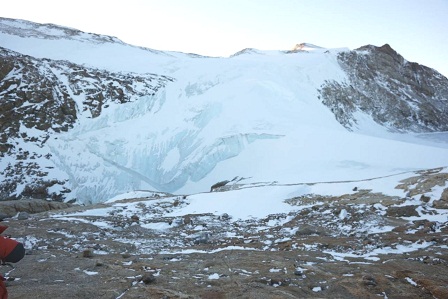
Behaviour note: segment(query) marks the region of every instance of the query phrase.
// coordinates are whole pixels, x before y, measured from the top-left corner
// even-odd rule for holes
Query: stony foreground
[[[203,214],[169,218],[166,212],[188,204],[188,197],[160,196],[86,207],[74,206],[59,210],[6,219],[4,223],[10,227],[6,232],[26,244],[27,256],[12,269],[5,265],[0,268],[6,275],[10,298],[252,298],[448,298],[448,227],[447,222],[448,192],[446,186],[448,175],[439,169],[420,173],[404,181],[398,187],[408,191],[408,198],[395,198],[365,190],[359,190],[353,194],[336,197],[306,196],[288,199],[289,204],[304,207],[292,213],[271,215],[264,219],[234,220],[228,215]],[[430,191],[442,187],[443,193],[437,198],[431,198]],[[100,217],[98,211],[105,211]]]

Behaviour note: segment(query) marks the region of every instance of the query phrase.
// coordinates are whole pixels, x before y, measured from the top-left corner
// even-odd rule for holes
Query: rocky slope
[[[346,82],[328,81],[321,89],[321,96],[323,103],[331,109],[338,121],[348,129],[356,129],[357,125],[356,112],[360,111],[371,116],[375,122],[393,131],[410,132],[429,132],[448,131],[448,79],[436,71],[417,63],[407,61],[387,44],[380,47],[370,45],[362,47],[353,51],[343,52],[338,55],[338,62],[347,74],[348,78]]]
[[[168,82],[174,80],[168,77],[150,74],[115,73],[74,64],[67,61],[57,61],[46,59],[38,59],[5,49],[0,47],[0,94],[1,98],[0,113],[0,158],[10,161],[0,172],[5,179],[0,184],[0,199],[5,200],[24,198],[51,198],[55,200],[63,200],[68,189],[64,186],[65,182],[57,179],[48,179],[49,169],[53,169],[56,165],[43,165],[36,162],[40,158],[50,159],[52,152],[45,143],[51,134],[67,131],[78,121],[87,118],[95,118],[112,103],[128,103],[138,100],[142,97],[151,97]],[[17,185],[26,184],[20,193],[16,193]],[[47,189],[58,186],[55,192],[49,193]]]
[[[5,219],[4,224],[11,226],[6,232],[25,244],[28,254],[13,269],[3,265],[1,270],[6,274],[10,298],[37,298],[312,298],[446,298],[448,294],[448,239],[447,212],[448,204],[448,169],[433,169],[406,175],[395,187],[406,192],[406,197],[388,196],[377,191],[357,188],[363,182],[348,182],[356,191],[338,196],[320,196],[311,194],[288,198],[284,201],[293,208],[291,212],[271,214],[266,217],[239,219],[228,214],[210,213],[194,213],[172,216],[173,212],[193,204],[193,197],[155,193],[145,198],[128,199],[111,203],[85,207],[73,206],[62,210],[33,214],[26,218]],[[241,197],[241,201],[256,200]]]

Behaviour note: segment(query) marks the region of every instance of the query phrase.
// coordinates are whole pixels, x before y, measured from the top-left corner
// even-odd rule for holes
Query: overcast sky
[[[353,49],[368,44],[379,46],[388,43],[398,52],[407,59],[434,68],[448,77],[448,0],[119,0],[75,0],[71,1],[49,0],[13,0],[2,1],[0,16],[23,19],[41,23],[52,23],[78,29],[84,31],[115,36],[128,43],[160,50],[168,50],[194,53],[213,56],[228,56],[244,48],[255,48],[265,50],[284,50],[292,48],[296,43],[306,42],[329,48],[347,47]]]

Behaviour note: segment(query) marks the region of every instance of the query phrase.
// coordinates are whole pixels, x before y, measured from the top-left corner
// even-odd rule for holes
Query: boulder
[[[21,212],[25,212],[29,214],[33,214],[38,213],[54,210],[63,209],[72,206],[71,204],[60,202],[56,202],[36,199],[34,200],[23,200],[1,201],[0,204],[0,213],[1,219],[12,217],[16,215]]]
[[[445,188],[441,195],[440,200],[434,201],[433,206],[436,208],[444,209],[448,209],[448,188]]]
[[[415,205],[408,205],[410,206],[394,207],[389,207],[387,210],[386,215],[392,217],[404,217],[419,216],[418,212],[416,210],[417,206]]]

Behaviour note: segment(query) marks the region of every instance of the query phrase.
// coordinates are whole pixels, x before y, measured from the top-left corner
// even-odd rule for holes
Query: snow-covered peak
[[[165,52],[127,44],[115,37],[83,32],[79,30],[52,24],[40,24],[22,20],[0,18],[0,45],[14,51],[37,58],[43,58],[55,60],[66,60],[75,63],[116,72],[125,71],[140,73],[156,73],[169,75],[170,71],[164,66],[172,63],[180,58],[189,57],[189,55],[175,52]]]
[[[309,43],[299,43],[301,44],[297,44],[290,50],[285,51],[277,50],[263,50],[252,48],[246,48],[240,51],[239,51],[229,57],[235,57],[243,55],[269,55],[267,56],[278,55],[295,53],[308,52],[312,52],[321,53],[326,51],[330,49],[320,47]],[[337,49],[332,49],[335,50],[339,50]]]
[[[31,38],[48,39],[52,40],[57,39],[61,39],[76,40],[85,42],[102,43],[115,43],[124,44],[122,41],[115,37],[90,33],[86,33],[76,29],[52,24],[41,24],[23,20],[3,18],[0,18],[0,32],[7,34],[19,36],[25,38]]]
[[[296,44],[292,49],[292,51],[306,51],[321,50],[325,50],[325,48],[318,46],[315,45],[310,43],[299,43],[301,44]]]
[[[233,57],[245,54],[261,54],[261,51],[253,48],[246,48],[244,49],[239,51],[232,55],[230,56]]]
[[[261,50],[253,48],[248,48],[241,50],[230,56],[230,58],[242,56],[252,55],[261,56],[276,56],[281,55],[285,53],[284,51],[276,50]]]

